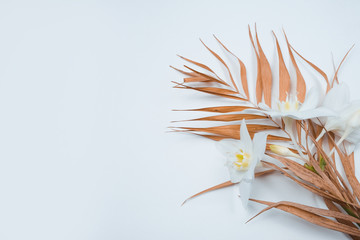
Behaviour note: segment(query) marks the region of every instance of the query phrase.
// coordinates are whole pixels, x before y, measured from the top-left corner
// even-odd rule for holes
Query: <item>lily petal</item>
[[[336,84],[326,95],[322,105],[327,108],[331,109],[335,111],[341,111],[349,102],[349,98],[350,94],[349,87],[344,83],[340,83],[342,84]]]
[[[314,109],[303,110],[283,115],[283,117],[285,116],[299,120],[304,119],[309,119],[319,117],[334,116],[335,114],[335,112],[327,108],[323,107],[319,107]]]
[[[266,145],[267,135],[269,134],[262,132],[255,134],[253,140],[253,160],[250,165],[246,175],[245,174],[245,179],[249,179],[250,180],[254,179],[255,168],[263,157],[266,149]]]
[[[252,141],[249,133],[244,119],[243,119],[241,124],[240,131],[240,139],[244,144],[245,149],[252,149]]]
[[[305,101],[304,101],[299,110],[300,111],[302,111],[317,108],[315,107],[319,106],[321,97],[322,97],[321,95],[322,91],[321,91],[316,87],[312,87],[306,95]]]
[[[240,196],[242,203],[243,207],[246,208],[248,204],[248,200],[249,200],[251,194],[252,180],[244,179],[240,182],[239,187]]]
[[[245,172],[243,171],[237,171],[234,167],[232,162],[228,162],[227,164],[229,171],[230,181],[234,183],[238,183],[242,181],[245,175]]]
[[[224,139],[215,143],[215,144],[217,148],[223,155],[228,156],[229,154],[233,154],[237,152],[238,150],[243,148],[243,144],[238,140],[230,139]]]

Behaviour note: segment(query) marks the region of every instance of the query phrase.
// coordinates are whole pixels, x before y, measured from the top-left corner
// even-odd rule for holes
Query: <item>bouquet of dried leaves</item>
[[[189,199],[204,193],[236,184],[238,185],[243,206],[247,206],[248,200],[267,205],[258,215],[273,208],[279,209],[297,216],[317,225],[345,233],[355,239],[360,239],[360,184],[355,175],[354,156],[354,148],[360,140],[360,101],[349,101],[349,88],[344,83],[340,83],[337,76],[340,67],[349,52],[345,56],[331,79],[318,67],[298,53],[290,44],[285,34],[286,46],[296,76],[295,80],[291,77],[285,63],[278,40],[274,34],[277,50],[279,79],[276,83],[273,79],[271,67],[261,47],[256,29],[254,37],[249,27],[249,35],[257,60],[256,90],[253,97],[249,91],[245,64],[229,50],[219,39],[214,37],[224,50],[237,62],[240,75],[235,77],[227,64],[221,57],[202,42],[207,49],[225,68],[228,79],[222,79],[209,66],[181,56],[190,66],[184,65],[186,70],[174,69],[185,75],[183,82],[174,82],[175,88],[190,89],[223,98],[235,99],[235,104],[228,106],[220,106],[186,110],[190,111],[208,112],[216,115],[194,119],[190,121],[210,121],[223,122],[221,126],[199,127],[176,127],[173,131],[188,132],[217,141],[218,149],[224,154],[229,172],[230,180],[196,194]],[[263,201],[250,198],[252,181],[258,176],[278,172],[315,194],[322,197],[328,209],[316,208],[288,201],[274,202]],[[323,89],[313,87],[307,90],[307,84],[298,66],[297,60],[302,61],[317,72],[326,85]],[[279,94],[272,93],[272,86],[279,86]],[[252,98],[256,99],[253,103]]]

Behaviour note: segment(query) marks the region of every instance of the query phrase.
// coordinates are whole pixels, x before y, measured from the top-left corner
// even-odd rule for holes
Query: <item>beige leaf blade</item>
[[[266,116],[250,114],[223,114],[225,115],[220,115],[205,117],[187,120],[184,121],[222,121],[226,122],[231,121],[239,121],[243,119],[249,120],[260,119],[267,119],[267,117]]]
[[[272,135],[268,135],[268,138],[266,138],[270,141],[271,140],[286,141],[291,141],[291,139],[289,138],[283,137]]]
[[[351,168],[353,172],[353,175],[355,175],[355,164],[354,160],[355,162],[354,157],[354,152],[352,152],[349,156],[350,169]]]
[[[210,68],[204,64],[200,63],[184,57],[180,55],[176,55],[181,58],[182,58],[182,59],[187,61],[195,65],[208,71],[216,75],[216,73]]]
[[[275,33],[272,34],[275,36],[277,48],[279,63],[279,100],[281,101],[285,101],[287,96],[287,93],[290,93],[290,76],[285,64],[281,50],[278,40],[275,34]]]
[[[256,97],[257,103],[260,103],[262,101],[263,89],[261,71],[261,67],[260,58],[255,46],[255,45],[250,28],[250,26],[248,26],[249,35],[254,51],[256,55],[257,61],[257,72],[256,89]]]
[[[333,202],[326,198],[324,198],[324,201],[329,210],[336,211],[342,213],[340,210]],[[351,227],[356,227],[353,222],[348,220],[343,220],[345,219],[335,217],[336,220],[341,223],[347,225]],[[358,240],[360,239],[360,238],[355,236],[355,237],[352,238]]]
[[[240,112],[246,109],[253,108],[249,106],[219,106],[217,107],[213,107],[201,108],[195,109],[177,110],[173,110],[176,111],[201,111],[208,112],[223,113],[236,112]]]
[[[214,35],[215,38],[223,48],[227,51],[232,55],[237,58],[238,61],[240,66],[240,77],[243,89],[248,99],[250,98],[249,94],[247,78],[246,72],[246,68],[243,62],[234,54]],[[235,83],[234,84],[236,87]]]
[[[200,132],[204,132],[217,135],[221,135],[232,138],[237,139],[239,138],[240,134],[240,125],[223,125],[225,126],[220,126],[204,128],[186,127],[179,127],[179,129],[184,129],[184,130]],[[252,133],[261,131],[278,129],[278,127],[274,126],[263,125],[253,124],[248,124],[247,127],[249,132],[253,132]]]
[[[313,68],[321,75],[322,75],[325,80],[327,84],[327,92],[330,88],[330,84],[327,76],[321,69],[311,62],[306,59],[299,53],[290,45],[291,49],[294,50],[295,53],[299,56],[307,63]]]
[[[189,200],[194,198],[205,193],[216,190],[231,186],[237,184],[230,181],[225,181],[227,182],[222,183],[210,188],[204,190],[194,195],[193,195],[185,200],[182,204],[183,205]],[[266,175],[271,173],[275,171],[273,170],[266,170],[264,171],[263,171],[255,173],[255,177],[258,177]]]
[[[274,164],[269,162],[263,161],[262,161],[266,166],[270,167],[279,171],[285,176],[289,178],[301,186],[310,191],[313,192],[313,193],[328,199],[339,202],[340,201],[338,197],[334,196],[328,192],[322,189],[317,188],[312,185],[313,184],[308,184],[305,182],[299,180],[293,176],[291,175],[286,171]]]
[[[237,93],[231,90],[227,89],[220,88],[214,87],[192,87],[195,88],[200,91],[206,92],[217,93],[227,95],[232,95],[237,94]]]
[[[283,202],[275,203],[264,201],[253,199],[249,200],[270,206],[259,213],[262,213],[272,208],[277,208],[284,211],[301,218],[316,225],[320,226],[345,233],[356,236],[360,236],[360,230],[354,227],[351,227],[347,225],[334,221],[322,216],[315,213],[326,213],[327,215],[331,215],[343,218],[344,219],[354,219],[350,216],[346,217],[345,214],[340,214],[336,212],[328,210],[314,208],[299,204],[296,204],[288,202]],[[355,221],[359,221],[358,219]]]
[[[301,165],[294,161],[289,160],[283,157],[272,154],[267,154],[270,156],[278,160],[291,170],[292,172],[302,179],[309,182],[318,187],[321,188],[328,190],[330,192],[334,192],[335,188],[318,175]]]
[[[303,103],[305,98],[306,92],[306,86],[305,81],[303,77],[297,64],[291,49],[290,44],[285,33],[284,31],[284,33],[287,44],[290,57],[293,65],[296,71],[297,81],[297,88],[296,86],[297,93],[297,97],[300,102]]]
[[[287,201],[282,201],[275,203],[259,200],[253,200],[256,202],[268,205],[270,207],[265,209],[264,209],[255,216],[253,218],[270,209],[278,206],[281,205],[289,206],[297,208],[319,215],[328,217],[337,218],[348,221],[358,223],[360,223],[360,219],[351,216],[343,213],[339,211],[336,211],[318,208],[305,205]]]
[[[336,149],[340,158],[345,174],[350,185],[352,189],[358,200],[360,200],[360,184],[354,173],[353,169],[351,167],[350,158],[344,155],[336,144],[334,144],[334,146]],[[332,138],[331,141],[333,141]]]
[[[237,60],[239,60],[240,68],[240,75],[243,89],[248,99],[250,99],[249,91],[248,88],[247,75],[246,68],[243,62],[239,59]]]
[[[265,102],[270,108],[271,106],[271,99],[272,81],[272,77],[271,68],[269,63],[261,47],[256,29],[256,25],[255,28],[255,34],[259,53],[259,57],[261,68],[261,73],[262,85],[264,96]]]
[[[225,67],[227,70],[230,77],[232,83],[237,92],[239,92],[237,87],[234,81],[233,77],[229,68],[225,62],[218,54],[213,51],[200,39],[200,40],[205,47],[222,63]]]
[[[230,182],[232,181],[226,181],[226,182],[219,184],[215,186],[202,191],[196,194],[191,196],[185,200],[182,204],[183,205],[189,200],[205,193],[219,189],[220,189],[234,185],[235,183]]]
[[[184,78],[184,83],[197,82],[215,82],[214,80],[207,78],[206,78],[202,76],[195,76],[197,77],[192,77]]]
[[[193,77],[198,77],[199,75],[199,74],[192,72],[187,72],[180,69],[174,67],[170,65],[171,68],[185,75]]]
[[[229,86],[227,83],[220,79],[217,79],[211,76],[204,73],[198,71],[185,65],[184,66],[184,67],[192,71],[198,75],[196,76],[201,76],[205,78],[207,78],[215,82],[217,82],[224,85]]]
[[[223,136],[214,135],[206,134],[199,134],[192,132],[190,133],[203,137],[216,141],[220,141],[220,140],[228,138],[229,137]]]
[[[189,132],[191,133],[200,136],[205,137],[212,140],[217,141],[219,141],[223,139],[240,139],[240,136],[230,136],[232,137],[226,136],[203,134],[198,134],[193,132]],[[270,141],[291,141],[291,139],[283,137],[281,137],[269,134],[267,138]],[[255,134],[254,132],[250,132],[250,135],[253,139],[254,134]]]
[[[337,69],[335,73],[334,77],[332,81],[332,85],[334,84],[335,80],[336,78],[337,80],[337,76],[340,68],[342,64],[345,60],[348,55],[354,46],[354,44],[348,51],[345,56],[344,56]]]
[[[172,82],[178,85],[173,87],[178,88],[180,88],[196,90],[197,91],[210,94],[219,96],[233,99],[238,100],[244,101],[245,99],[235,96],[227,94],[224,93],[224,89],[226,91],[225,89],[217,88],[205,88],[191,87],[180,83],[174,82]]]

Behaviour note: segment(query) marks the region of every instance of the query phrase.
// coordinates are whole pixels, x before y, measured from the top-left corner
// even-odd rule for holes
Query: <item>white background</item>
[[[180,67],[184,63],[175,56],[179,54],[217,66],[214,60],[199,41],[199,36],[213,48],[221,51],[211,35],[216,34],[231,49],[243,59],[252,78],[257,68],[247,32],[247,25],[257,23],[261,42],[272,66],[276,68],[275,42],[270,30],[275,31],[284,48],[283,27],[294,47],[333,77],[332,52],[336,65],[353,43],[360,45],[360,3],[356,1],[146,1],[0,1],[0,240],[143,239],[346,239],[345,235],[318,227],[278,210],[269,211],[244,226],[245,221],[264,207],[251,202],[247,212],[242,209],[234,187],[201,196],[180,207],[185,198],[204,189],[228,180],[227,171],[212,141],[186,134],[165,133],[171,121],[196,117],[196,113],[174,112],[170,110],[220,105],[225,102],[195,92],[173,89],[170,81],[181,81],[181,76],[167,66],[172,65]],[[256,181],[253,196],[259,199],[274,201],[287,200],[318,206],[322,206],[311,194],[279,175],[272,175]],[[340,71],[340,79],[350,85],[353,99],[357,97],[360,85],[359,69],[360,49],[356,46]],[[310,70],[307,82],[320,77]]]

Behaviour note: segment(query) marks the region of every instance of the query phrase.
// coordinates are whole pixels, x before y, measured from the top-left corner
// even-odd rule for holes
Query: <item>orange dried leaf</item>
[[[330,210],[342,213],[341,211],[333,202],[326,198],[324,198],[324,201],[329,210]],[[352,227],[356,227],[355,226],[352,222],[351,220],[346,220],[341,218],[335,217],[334,218],[339,222],[345,224]]]
[[[346,58],[347,56],[350,52],[354,46],[354,44],[348,51],[345,56],[344,56],[337,69],[334,76],[332,83],[333,86],[335,79],[337,79],[338,72],[342,64]]]
[[[339,201],[339,199],[326,191],[322,189],[319,189],[315,187],[311,184],[301,181],[296,178],[283,169],[272,163],[264,161],[262,161],[266,166],[270,167],[279,171],[285,176],[289,178],[301,186],[310,191],[318,195],[329,199],[335,201]]]
[[[192,60],[179,55],[177,55],[181,58],[195,65],[208,71],[216,75],[216,74],[212,69],[207,66],[203,64]]]
[[[177,111],[197,111],[212,112],[223,113],[236,112],[240,112],[246,109],[253,108],[249,106],[219,106],[217,107],[211,107],[195,109],[179,110],[174,110]]]
[[[257,61],[257,72],[256,89],[256,97],[257,103],[260,103],[262,101],[263,89],[261,73],[261,67],[260,58],[255,46],[255,45],[250,28],[250,26],[248,27],[249,31],[249,36],[254,50],[256,55]]]
[[[184,82],[186,83],[193,82],[215,82],[214,80],[201,76],[196,76],[198,77],[194,77],[184,78]]]
[[[224,122],[231,121],[239,121],[243,119],[247,120],[260,119],[267,119],[267,117],[266,116],[250,114],[228,114],[224,115],[219,115],[206,117],[188,120],[186,121],[226,121]]]
[[[198,75],[196,76],[201,76],[205,78],[207,78],[213,81],[224,85],[229,86],[228,84],[219,78],[220,79],[216,79],[216,78],[211,76],[195,70],[195,69],[189,67],[185,65],[184,66],[184,67],[192,71]]]
[[[301,209],[305,211],[313,213],[319,215],[328,217],[337,218],[348,221],[358,223],[360,223],[360,219],[351,216],[338,211],[336,211],[318,208],[304,205],[292,202],[284,201],[282,201],[275,203],[265,201],[257,200],[253,200],[253,201],[264,204],[268,205],[269,207],[263,210],[255,216],[255,217],[264,212],[270,209],[275,207],[275,208],[281,205],[289,206]]]
[[[321,75],[322,75],[325,80],[327,84],[327,92],[330,88],[330,85],[327,75],[318,67],[311,62],[306,59],[301,55],[290,45],[291,49],[306,62],[313,68]]]
[[[255,34],[258,48],[260,64],[261,66],[261,74],[262,86],[264,95],[265,103],[269,106],[271,107],[271,97],[272,83],[272,79],[271,68],[269,63],[261,47],[258,37],[257,32],[255,27]]]
[[[345,233],[356,236],[360,236],[360,230],[354,227],[351,227],[347,225],[340,223],[319,215],[317,215],[321,213],[327,216],[330,215],[340,217],[344,219],[351,219],[356,221],[360,221],[347,215],[328,210],[321,209],[310,207],[304,205],[287,202],[271,203],[273,202],[262,201],[253,199],[249,199],[262,204],[268,205],[269,207],[263,210],[261,213],[272,208],[276,208],[284,211],[299,217],[307,221],[320,226]]]
[[[182,204],[183,205],[189,200],[193,198],[208,192],[223,188],[231,186],[235,184],[230,181],[226,181],[226,182],[219,184],[215,186],[202,191],[186,199]]]
[[[271,140],[286,141],[291,141],[291,139],[289,138],[283,137],[272,135],[268,135],[267,139],[270,141]]]
[[[232,55],[237,58],[238,61],[240,66],[240,77],[242,85],[244,92],[248,99],[249,98],[250,98],[249,94],[247,78],[246,72],[246,68],[243,62],[234,54],[214,35],[215,38],[223,48],[227,51]],[[236,86],[235,84],[234,82],[234,86]]]
[[[200,76],[196,73],[192,72],[187,72],[180,69],[174,67],[170,65],[170,67],[179,72],[185,75],[192,76],[190,77],[195,77]]]
[[[286,35],[284,31],[284,33],[287,44],[290,57],[293,65],[296,71],[297,81],[297,88],[296,86],[297,93],[297,97],[300,102],[303,103],[305,98],[306,92],[306,86],[305,81],[296,62],[296,61],[292,52],[290,43],[289,43]]]
[[[247,100],[237,96],[231,95],[233,92],[230,90],[218,88],[204,87],[191,87],[180,83],[174,82],[172,82],[178,85],[174,87],[177,88],[179,88],[190,89],[206,93],[219,96],[243,101],[245,100]]]
[[[290,93],[290,76],[285,64],[281,50],[280,46],[279,45],[278,40],[275,34],[276,33],[273,33],[275,37],[276,41],[278,55],[279,61],[279,100],[281,101],[285,101],[287,96],[287,93]]]
[[[223,139],[240,139],[240,136],[230,136],[232,137],[226,136],[215,135],[203,134],[199,134],[192,132],[190,133],[200,136],[205,137],[212,140],[217,141],[219,141]],[[270,141],[291,141],[291,139],[277,136],[272,135],[268,135],[267,139]],[[254,132],[250,132],[250,136],[253,137],[255,133]]]
[[[352,152],[349,156],[349,160],[350,168],[352,169],[353,173],[354,176],[355,174],[355,169],[354,156],[354,152]]]
[[[225,67],[227,70],[230,77],[231,81],[237,92],[239,92],[237,87],[232,76],[231,72],[229,68],[222,58],[208,47],[207,46],[201,39],[200,40],[205,47],[222,63]]]
[[[226,181],[226,182],[219,184],[215,186],[202,191],[186,199],[182,204],[183,205],[189,200],[194,198],[205,193],[216,190],[231,186],[237,184],[230,181]],[[263,171],[255,173],[255,177],[258,177],[266,175],[274,172],[274,170],[267,170]]]
[[[184,127],[180,127],[180,129],[182,129],[190,131],[200,132],[204,132],[217,135],[221,135],[227,137],[238,139],[240,135],[240,125],[227,125],[223,126],[220,126],[204,128]],[[261,131],[278,129],[278,127],[274,126],[263,125],[253,124],[248,124],[247,127],[249,132],[252,133]]]
[[[352,189],[358,200],[360,200],[360,184],[354,173],[353,169],[352,169],[350,161],[350,157],[345,156],[341,151],[335,143],[334,146],[336,149],[340,158],[341,162],[343,167],[348,181]]]
[[[286,158],[272,154],[267,154],[270,156],[278,160],[291,170],[295,175],[304,180],[313,184],[314,185],[318,187],[326,190],[333,193],[335,192],[337,193],[338,192],[331,183],[330,183],[326,181],[318,175],[305,167],[294,161],[292,161]]]

